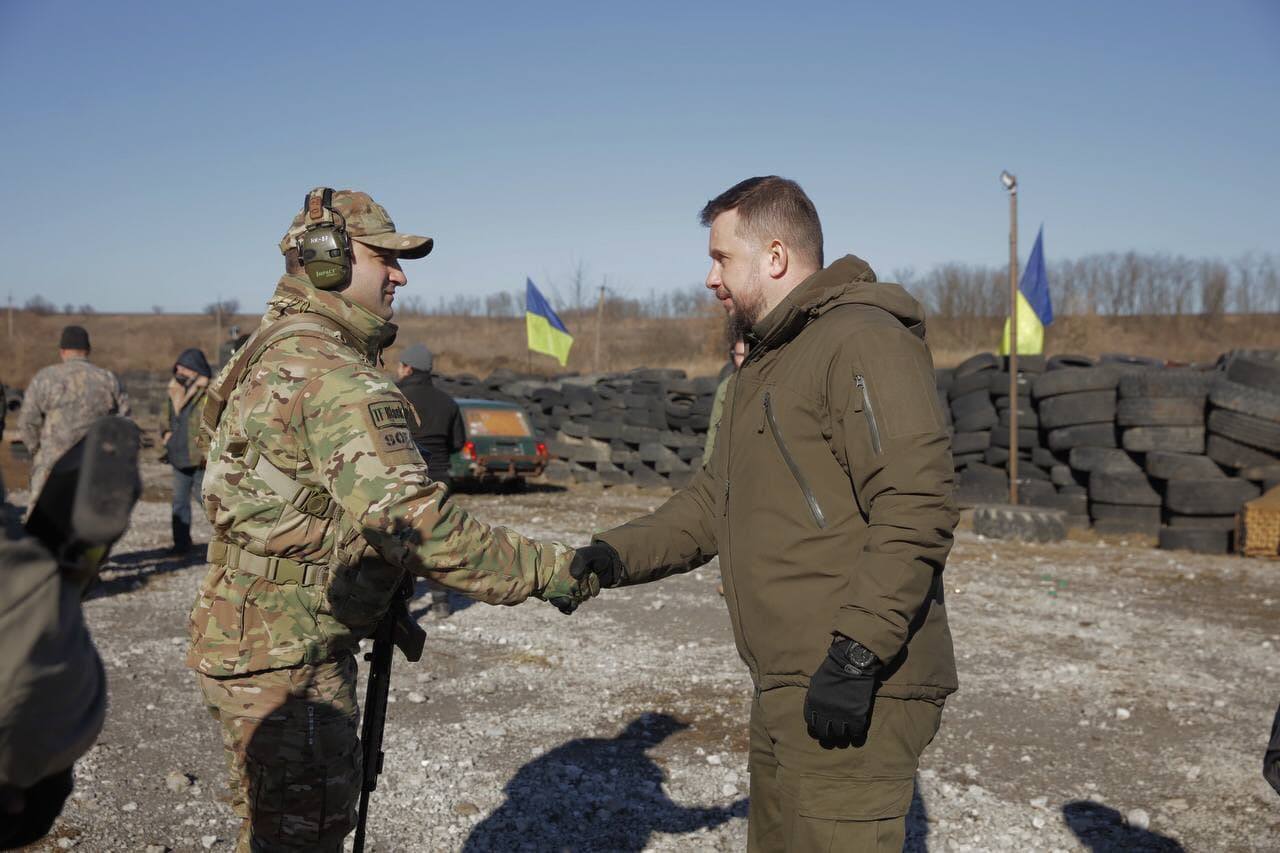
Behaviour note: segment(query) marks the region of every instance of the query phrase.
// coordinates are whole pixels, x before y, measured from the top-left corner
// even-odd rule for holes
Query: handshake
[[[582,602],[599,594],[601,588],[613,588],[624,584],[628,579],[621,557],[613,547],[604,542],[597,541],[574,551],[567,575],[558,571],[541,595],[543,599],[550,602],[566,615],[573,613]]]

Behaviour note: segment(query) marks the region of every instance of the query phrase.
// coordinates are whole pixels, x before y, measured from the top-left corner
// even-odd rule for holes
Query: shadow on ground
[[[635,718],[617,738],[585,738],[572,740],[522,766],[505,788],[506,800],[473,830],[463,848],[466,853],[528,849],[567,851],[643,851],[649,844],[652,833],[685,834],[722,825],[730,819],[747,816],[746,797],[727,807],[686,806],[673,802],[663,788],[665,772],[646,752],[688,725],[667,714],[647,713]]]
[[[205,563],[206,549],[204,545],[195,545],[187,555],[175,556],[166,547],[111,555],[98,580],[89,590],[88,599],[102,598],[134,590],[144,585],[155,577]]]
[[[928,812],[920,792],[917,780],[911,804],[906,819],[906,835],[903,849],[904,853],[927,853],[928,849],[927,839],[929,834],[928,817]]]
[[[1065,822],[1084,847],[1092,853],[1127,853],[1131,851],[1159,851],[1163,853],[1181,853],[1185,850],[1180,843],[1170,837],[1151,831],[1129,826],[1118,810],[1096,802],[1084,800],[1068,802],[1062,809]]]

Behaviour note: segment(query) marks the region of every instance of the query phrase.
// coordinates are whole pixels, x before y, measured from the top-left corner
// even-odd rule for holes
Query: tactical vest
[[[289,315],[262,328],[241,348],[231,368],[208,391],[201,422],[202,438],[207,447],[222,427],[225,441],[222,453],[240,458],[240,465],[256,474],[273,492],[299,512],[334,526],[334,545],[324,564],[255,553],[234,543],[216,539],[209,544],[208,562],[232,571],[250,573],[282,588],[292,585],[297,595],[274,596],[269,593],[256,603],[265,615],[289,607],[288,619],[302,635],[295,638],[304,647],[298,663],[313,663],[331,658],[334,653],[353,648],[377,626],[406,572],[386,562],[366,540],[340,504],[323,487],[303,485],[271,462],[235,424],[222,425],[222,417],[233,392],[270,347],[288,338],[311,337],[331,342],[335,333],[352,349],[359,346],[340,324],[322,315],[308,312]],[[314,618],[314,633],[308,628]]]

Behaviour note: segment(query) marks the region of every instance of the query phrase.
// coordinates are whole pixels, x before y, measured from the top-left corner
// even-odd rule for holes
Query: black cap
[[[77,325],[68,325],[62,331],[59,345],[59,349],[90,351],[89,335],[86,329]]]

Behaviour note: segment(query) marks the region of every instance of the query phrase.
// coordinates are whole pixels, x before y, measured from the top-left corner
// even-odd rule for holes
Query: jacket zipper
[[[882,448],[880,434],[867,385],[863,375],[857,374],[855,378],[855,384],[860,391],[864,402],[864,411],[869,427],[874,453],[879,456],[882,452]]]
[[[784,461],[800,488],[815,522],[820,529],[824,529],[826,525],[826,520],[823,512],[816,498],[810,489],[800,469],[788,449],[779,427],[771,405],[771,393],[765,392],[763,400],[764,413],[771,432],[778,446]]]
[[[726,400],[725,410],[722,415],[722,421],[717,433],[717,440],[725,441],[724,455],[725,461],[724,512],[725,541],[722,549],[717,542],[719,554],[728,553],[731,542],[729,503],[730,496],[731,444],[733,413],[733,405],[736,401],[736,393],[733,400]],[[738,618],[738,623],[742,638],[743,648],[749,660],[747,664],[755,685],[759,684],[759,667],[757,658],[751,651],[747,638],[747,631],[742,624],[742,611],[739,600],[736,579],[728,590],[732,596],[732,607]]]

